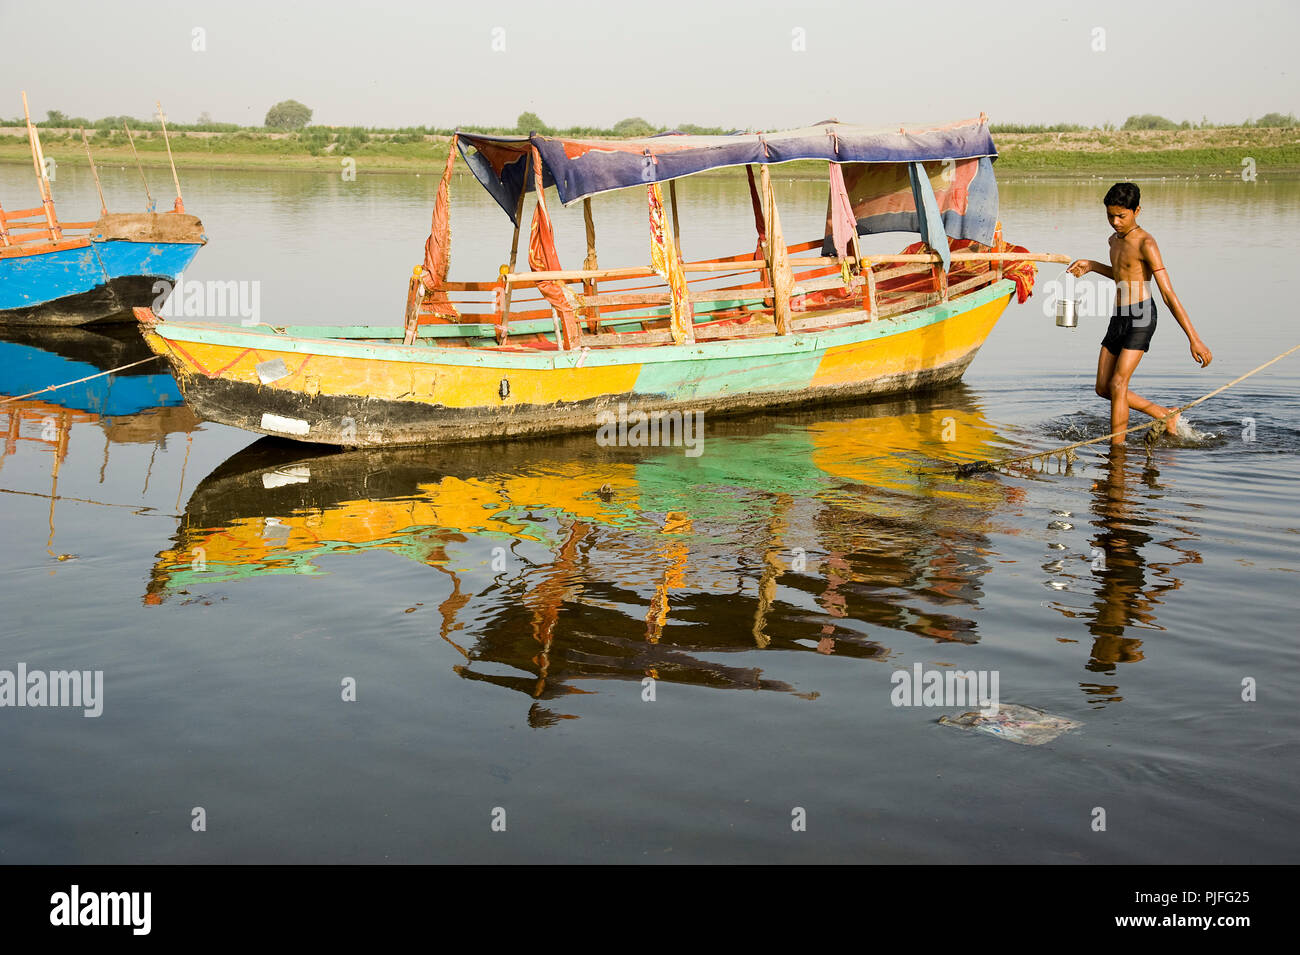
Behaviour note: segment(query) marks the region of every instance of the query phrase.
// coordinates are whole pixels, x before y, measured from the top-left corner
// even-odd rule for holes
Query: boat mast
[[[101,203],[101,210],[103,215],[107,215],[108,211],[105,202],[101,184],[86,135],[84,128],[81,128],[81,135],[97,190]]]
[[[158,112],[175,186],[177,196],[173,212],[184,213],[184,208],[179,181],[170,145],[166,124],[166,119],[160,101],[156,101]]]
[[[793,288],[793,276],[788,263],[788,254],[782,231],[767,163],[761,163],[760,169],[764,215],[767,228],[767,239],[764,256],[773,285],[773,317],[778,335],[786,335],[792,332],[790,314],[790,299]]]
[[[682,257],[680,238],[680,231],[678,213],[678,206],[676,186],[676,180],[674,179],[669,181],[673,232],[678,258]]]
[[[529,176],[531,157],[531,152],[524,154],[524,163],[520,193],[518,197],[514,215],[515,222],[508,267],[508,274],[514,274],[517,258],[517,254],[522,221],[522,215]],[[507,326],[513,288],[511,284],[507,283],[502,301],[502,324]]]
[[[149,190],[142,165],[139,160],[138,153],[134,144],[133,135],[129,129],[129,125],[124,122],[124,129],[127,134],[130,146],[143,182],[149,204],[148,211],[152,213],[155,209],[155,203]]]
[[[31,121],[26,92],[21,92],[32,154],[42,198],[42,202],[51,237],[55,242],[62,241],[62,233],[55,214],[50,186],[45,166],[45,162],[38,135]]]
[[[598,270],[598,262],[595,241],[595,230],[590,196],[583,200],[584,218],[587,248],[587,252],[583,266],[584,270]],[[590,306],[588,310],[588,331],[593,334],[599,332],[599,306]],[[597,295],[597,286],[595,278],[583,278],[584,295]]]

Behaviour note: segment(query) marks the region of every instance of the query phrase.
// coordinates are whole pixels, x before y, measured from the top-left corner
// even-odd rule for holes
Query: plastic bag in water
[[[1078,721],[1049,714],[1037,708],[1015,704],[1000,704],[996,714],[988,717],[979,711],[967,712],[953,718],[942,716],[937,720],[940,724],[987,733],[998,738],[1024,745],[1039,745],[1049,742],[1062,734],[1083,724]]]

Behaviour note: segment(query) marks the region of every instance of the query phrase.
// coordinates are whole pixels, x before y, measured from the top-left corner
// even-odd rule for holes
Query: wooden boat
[[[162,303],[179,275],[207,241],[199,218],[185,213],[177,179],[177,198],[173,212],[109,213],[100,190],[101,214],[96,221],[60,222],[55,211],[43,153],[36,129],[27,115],[29,139],[42,200],[41,206],[7,212],[0,205],[0,324],[54,326],[133,321],[131,308]]]
[[[1006,245],[996,223],[995,149],[985,116],[975,120],[919,129],[872,129],[833,122],[782,133],[583,141],[533,135],[504,137],[457,133],[440,183],[423,264],[411,276],[404,323],[391,325],[248,327],[161,320],[149,309],[137,309],[148,344],[171,362],[186,401],[204,418],[265,434],[344,446],[401,446],[602,428],[648,415],[719,414],[909,392],[953,382],[963,373],[1014,294],[1030,294],[1036,260],[1066,261]],[[681,258],[676,180],[714,168],[746,167],[758,241],[756,253],[689,262]],[[510,259],[493,282],[449,282],[449,187],[457,153],[515,224]],[[597,259],[591,197],[626,187],[647,190],[651,264],[601,269]],[[823,160],[830,174],[826,235],[791,246],[784,239],[768,166],[796,160]],[[581,270],[561,270],[544,197],[551,184],[564,204],[583,203],[589,252]],[[863,255],[858,235],[894,231],[919,232],[922,241],[897,255]],[[536,196],[527,249],[528,271],[515,271],[526,192]]]

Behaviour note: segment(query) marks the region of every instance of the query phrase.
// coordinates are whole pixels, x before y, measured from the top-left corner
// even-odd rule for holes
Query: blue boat
[[[13,240],[10,226],[18,217],[0,212],[0,231],[12,237],[0,242],[0,323],[60,326],[132,321],[131,308],[161,305],[178,277],[206,242],[201,221],[195,216],[182,213],[112,213],[105,215],[80,234],[70,235],[71,229],[60,229],[60,239],[20,244]]]
[[[93,222],[61,223],[56,216],[39,136],[27,115],[28,131],[42,205],[7,213],[0,205],[0,325],[66,326],[108,322],[133,322],[131,308],[160,307],[172,290],[176,280],[207,240],[200,219],[185,213],[178,180],[175,210],[164,213],[109,213],[100,190],[101,217]],[[98,177],[83,130],[83,137],[98,189]]]

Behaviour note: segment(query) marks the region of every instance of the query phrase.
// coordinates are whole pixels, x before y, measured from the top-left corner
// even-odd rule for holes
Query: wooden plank
[[[817,315],[794,320],[791,325],[795,331],[821,330],[838,327],[857,324],[863,324],[869,320],[856,307],[845,310],[837,310],[834,314],[824,315]]]
[[[608,333],[600,335],[585,334],[581,336],[580,345],[588,347],[629,347],[646,345],[673,344],[673,338],[670,331],[654,331],[638,333]]]
[[[857,289],[861,283],[852,281],[848,287],[844,284],[841,276],[838,272],[834,275],[825,278],[802,281],[797,281],[792,292],[797,295],[812,292],[836,289]]]
[[[1068,264],[1074,259],[1060,254],[1027,252],[1023,253],[1009,252],[951,252],[949,260],[953,262],[990,262],[1033,261]],[[869,255],[856,260],[851,257],[845,259],[852,265],[858,262],[874,264],[919,263],[931,264],[942,261],[936,253],[902,253],[890,255]],[[838,258],[817,256],[804,258],[790,258],[791,265],[796,267],[839,266]]]
[[[932,292],[922,292],[918,293],[911,293],[902,301],[888,305],[878,307],[878,318],[885,318],[904,313],[914,311],[937,304],[937,295]]]
[[[16,245],[33,242],[51,242],[56,243],[62,241],[61,237],[56,237],[50,230],[46,229],[39,234],[20,238],[11,236],[10,245]]]
[[[422,266],[417,265],[413,269],[408,285],[408,296],[404,316],[405,344],[412,344],[416,335],[423,297]]]
[[[929,272],[929,266],[924,264],[905,265],[876,272],[873,268],[874,277],[876,282],[881,282],[900,277],[912,275],[921,275]]]
[[[510,272],[506,277],[508,286],[534,284],[541,281],[567,281],[645,278],[656,276],[655,272],[648,267],[625,267],[619,268],[541,271],[520,273]],[[728,262],[715,262],[683,263],[683,269],[688,272],[716,272],[761,270],[767,266],[765,262],[747,257],[740,260]]]
[[[718,325],[697,327],[695,333],[696,341],[728,340],[776,336],[776,325],[771,322],[751,322],[733,325]]]
[[[983,285],[990,284],[998,279],[995,272],[989,271],[953,285],[949,288],[949,299],[955,298]]]
[[[671,305],[671,292],[652,292],[650,293],[604,293],[594,296],[583,296],[582,304],[647,306],[650,305]],[[738,300],[733,289],[722,289],[688,293],[692,302],[713,302]],[[754,289],[752,298],[744,300],[756,303],[765,297],[772,295],[773,290],[768,287]]]

